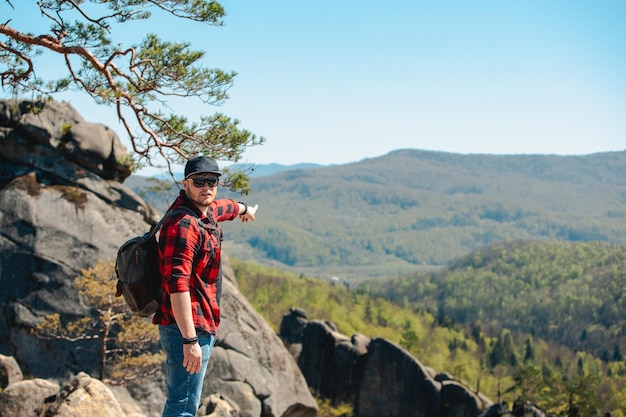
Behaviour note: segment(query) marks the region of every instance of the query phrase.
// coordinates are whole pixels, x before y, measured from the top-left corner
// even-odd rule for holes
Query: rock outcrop
[[[70,380],[68,385],[55,397],[55,401],[47,408],[46,415],[58,417],[89,416],[125,417],[124,411],[110,389],[103,383],[81,372],[75,377]]]
[[[0,417],[13,417],[17,416],[24,417],[37,417],[45,414],[46,407],[56,399],[60,392],[60,388],[58,384],[44,379],[36,378],[35,379],[19,381],[10,385],[0,393]]]
[[[284,316],[281,322],[279,333],[281,338],[294,358],[297,359],[300,353],[302,344],[302,337],[308,321],[308,315],[304,310],[296,308],[291,308],[289,313]]]
[[[12,392],[25,390],[18,384],[43,381],[63,388],[43,390],[49,417],[73,414],[65,406],[81,409],[86,394],[99,404],[106,403],[108,416],[136,414],[137,405],[146,416],[158,416],[164,402],[163,373],[127,387],[135,402],[121,401],[128,406],[115,405],[107,391],[87,375],[97,375],[98,353],[96,342],[41,341],[30,332],[44,315],[58,312],[65,320],[92,315],[90,307],[82,303],[72,285],[83,269],[92,267],[96,261],[114,259],[118,247],[130,237],[143,233],[158,220],[159,214],[120,182],[130,173],[128,154],[115,134],[104,126],[87,122],[68,104],[53,102],[40,103],[0,101],[0,288],[0,354],[13,357],[29,381],[17,381],[13,375],[5,377],[7,387],[0,395],[8,402]],[[296,363],[275,333],[251,307],[237,288],[234,275],[225,256],[224,277],[223,317],[219,336],[207,376],[206,394],[221,394],[237,403],[243,417],[314,416],[317,406]],[[112,389],[115,398],[125,397],[124,390]]]
[[[371,339],[364,335],[356,334],[351,337],[339,333],[332,323],[317,321],[303,322],[306,313],[293,309],[283,319],[282,329],[287,332],[283,340],[288,344],[301,344],[299,349],[290,348],[290,352],[300,350],[297,360],[310,388],[319,393],[321,397],[330,399],[334,403],[347,403],[353,406],[354,416],[361,417],[388,416],[419,417],[440,417],[455,416],[476,417],[483,413],[503,412],[495,415],[507,415],[506,407],[492,408],[492,402],[483,395],[475,393],[468,387],[447,374],[438,374],[432,369],[425,366],[399,346],[384,339],[378,338]],[[294,333],[301,333],[301,337],[294,337]],[[293,330],[302,328],[301,332]]]
[[[11,384],[21,381],[23,379],[23,375],[21,370],[17,362],[13,357],[6,356],[0,354],[0,391],[2,390]]]
[[[66,342],[43,342],[36,339],[30,331],[43,315],[56,312],[67,318],[83,317],[90,314],[89,308],[80,302],[72,283],[81,270],[93,266],[98,259],[113,259],[120,244],[130,237],[141,233],[158,218],[158,214],[133,193],[117,181],[100,177],[101,171],[94,172],[86,169],[85,165],[102,165],[113,156],[102,153],[98,159],[91,151],[85,153],[91,162],[80,165],[66,158],[66,151],[59,149],[68,131],[84,122],[70,105],[52,102],[34,112],[24,101],[18,105],[0,101],[0,225],[0,284],[4,290],[0,294],[0,353],[14,356],[26,374],[49,378],[68,378],[82,370],[94,375],[97,353],[94,342],[87,342],[70,345]],[[123,147],[118,138],[101,137],[111,149]],[[79,158],[79,145],[73,148],[74,158]]]

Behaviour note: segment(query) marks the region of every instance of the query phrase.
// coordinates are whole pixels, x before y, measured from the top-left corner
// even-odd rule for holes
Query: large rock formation
[[[332,403],[348,403],[352,405],[355,417],[394,416],[411,417],[444,417],[453,416],[476,417],[488,410],[502,413],[493,415],[508,415],[506,407],[491,408],[493,404],[488,398],[474,392],[470,388],[446,374],[438,374],[432,369],[425,366],[399,346],[380,338],[371,339],[358,333],[350,337],[339,333],[332,323],[317,321],[304,322],[305,313],[299,310],[292,310],[283,319],[281,336],[287,344],[301,345],[300,349],[289,349],[300,352],[297,357],[298,363],[310,387]]]
[[[60,389],[59,385],[48,380],[37,378],[13,383],[4,389],[0,394],[0,417],[12,417],[16,416],[25,417],[36,417],[42,415],[47,404],[51,403],[60,395]]]
[[[40,103],[0,101],[0,289],[0,354],[14,357],[25,375],[62,384],[72,380],[69,390],[96,387],[81,372],[95,376],[98,353],[94,340],[71,344],[63,341],[43,341],[34,337],[31,330],[44,315],[56,312],[66,319],[88,316],[93,312],[80,301],[72,283],[84,269],[93,266],[98,259],[113,260],[119,246],[129,238],[144,232],[158,219],[159,214],[120,182],[131,172],[128,155],[116,135],[104,126],[87,122],[68,104],[53,102]],[[295,362],[275,333],[250,306],[237,288],[234,275],[226,259],[224,265],[223,321],[207,379],[206,394],[222,394],[238,403],[242,417],[314,416],[317,407]],[[133,385],[129,390],[146,415],[159,415],[164,399],[163,374]],[[61,413],[63,406],[58,405],[56,415]],[[10,383],[6,391],[15,390]],[[116,390],[118,398],[125,393]]]

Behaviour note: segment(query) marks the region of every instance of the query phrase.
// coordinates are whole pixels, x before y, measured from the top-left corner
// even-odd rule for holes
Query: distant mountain
[[[274,163],[268,164],[260,164],[256,165],[252,164],[233,164],[229,166],[230,169],[241,170],[245,170],[251,178],[270,175],[280,172],[297,169],[310,169],[323,167],[325,165],[310,163],[301,163],[290,165],[285,165]],[[171,178],[169,174],[160,174],[153,177],[162,180],[170,180]],[[178,172],[174,172],[174,176],[177,180],[182,179],[184,175],[182,171]],[[135,177],[148,178],[144,175],[133,175]]]
[[[163,213],[178,193],[179,186],[172,186],[171,176],[166,174],[161,174],[151,177],[133,174],[126,180],[124,184],[136,192],[149,203],[161,211]],[[242,170],[248,173],[250,178],[256,178],[264,176],[269,176],[281,172],[292,170],[321,168],[325,165],[310,163],[302,163],[291,165],[284,165],[275,163],[267,164],[252,165],[246,164],[232,164],[228,168],[234,170]],[[178,182],[184,177],[183,172],[174,172],[174,176]]]
[[[250,196],[240,196],[221,190],[220,195],[259,204],[257,221],[245,227],[232,223],[223,224],[226,233],[225,250],[232,256],[305,274],[355,279],[393,276],[421,269],[446,265],[449,261],[484,245],[515,239],[626,243],[626,152],[611,152],[577,156],[537,155],[471,155],[415,150],[398,150],[383,156],[343,165],[286,170],[252,178]],[[161,193],[167,202],[172,198]],[[147,200],[155,205],[153,196]]]
[[[324,165],[309,163],[302,163],[291,165],[285,165],[274,163],[269,164],[263,164],[255,165],[250,172],[250,177],[253,178],[272,175],[280,172],[292,170],[303,169],[309,169],[322,168]],[[235,164],[231,167],[236,168],[242,166],[242,165]]]

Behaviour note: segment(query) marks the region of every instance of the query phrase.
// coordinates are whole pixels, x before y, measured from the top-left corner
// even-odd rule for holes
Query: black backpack
[[[158,244],[155,236],[165,220],[174,215],[183,213],[190,214],[202,224],[191,209],[181,206],[167,212],[159,222],[151,228],[151,230],[143,235],[132,238],[124,243],[118,250],[115,267],[117,282],[116,297],[123,296],[130,309],[143,317],[148,317],[157,311],[162,302],[163,296],[161,289],[161,277],[158,265]]]

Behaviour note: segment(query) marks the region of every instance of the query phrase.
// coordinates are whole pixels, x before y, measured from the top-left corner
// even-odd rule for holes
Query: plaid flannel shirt
[[[175,215],[166,220],[162,226],[159,239],[159,266],[162,278],[161,288],[164,293],[163,303],[152,319],[153,324],[168,325],[175,323],[169,294],[180,292],[190,292],[194,325],[196,329],[217,335],[217,331],[220,320],[220,302],[222,281],[221,262],[221,231],[217,227],[217,222],[235,219],[239,213],[239,206],[235,201],[228,199],[216,199],[209,208],[209,217],[204,216],[188,199],[182,190],[179,196],[167,211],[183,205],[193,210],[201,222],[216,226],[212,229],[201,227],[196,219],[188,214]]]

